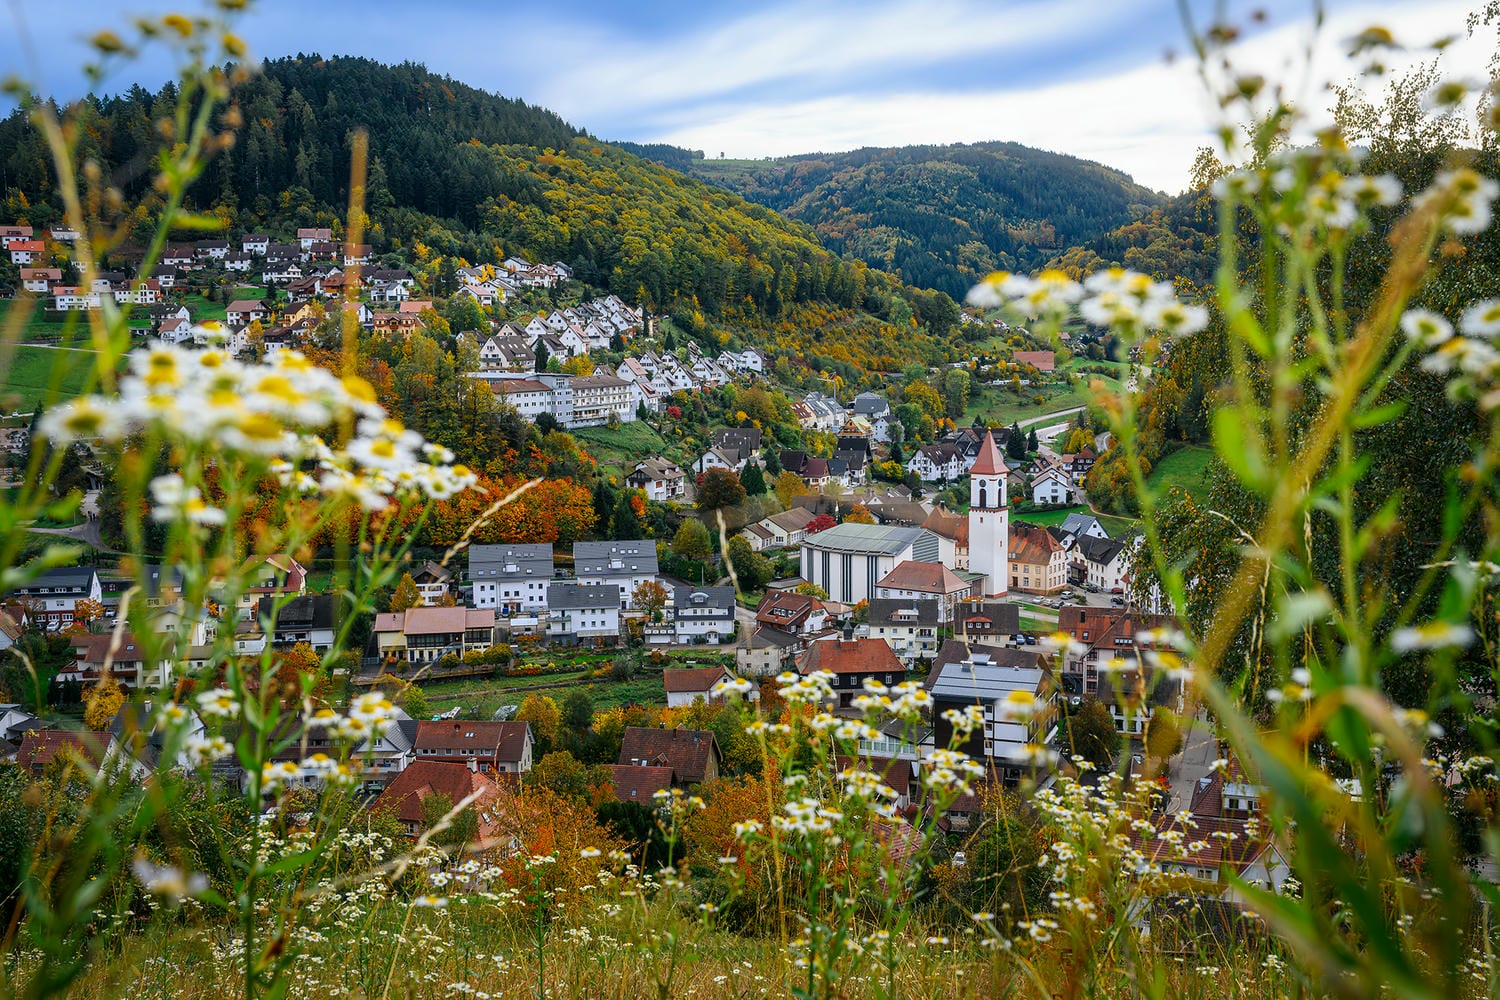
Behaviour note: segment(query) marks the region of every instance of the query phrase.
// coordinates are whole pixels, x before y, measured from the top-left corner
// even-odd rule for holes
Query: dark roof
[[[548,607],[555,610],[617,607],[621,599],[621,588],[615,584],[580,584],[569,582],[553,582],[548,585],[547,596]]]
[[[1036,667],[1041,665],[1041,654],[1031,649],[1019,649],[964,641],[955,638],[944,641],[933,661],[924,685],[930,691],[946,665],[963,662],[974,654],[988,655],[996,666]]]
[[[651,764],[670,766],[678,784],[689,784],[703,781],[707,773],[710,759],[717,760],[721,755],[713,732],[682,728],[668,729],[637,727],[626,727],[623,735],[619,763],[626,764],[643,760]]]
[[[643,573],[654,576],[658,571],[657,551],[655,541],[648,539],[608,541],[578,541],[574,546],[575,575],[580,577],[587,576],[633,574]],[[620,567],[611,566],[615,562],[620,562]]]
[[[17,588],[14,592],[22,594],[38,593],[42,588],[53,589],[61,587],[86,593],[90,588],[96,571],[91,567],[55,567],[44,572],[29,583]]]
[[[961,634],[964,630],[996,634],[1014,634],[1020,631],[1020,609],[1017,605],[1001,602],[988,602],[978,605],[964,605],[955,615],[955,630]]]
[[[1114,560],[1125,546],[1125,538],[1103,539],[1088,535],[1082,535],[1077,537],[1076,544],[1077,548],[1087,560],[1107,565]]]
[[[873,626],[938,625],[940,613],[939,602],[935,599],[901,599],[873,598],[868,601],[868,623]]]
[[[334,624],[335,598],[331,595],[307,595],[294,598],[281,607],[276,618],[276,629],[331,629]],[[260,599],[258,606],[258,615],[269,618],[278,599],[269,595]]]
[[[612,775],[615,794],[620,802],[631,802],[652,803],[656,792],[670,789],[673,776],[673,768],[668,766],[616,764],[608,765]]]

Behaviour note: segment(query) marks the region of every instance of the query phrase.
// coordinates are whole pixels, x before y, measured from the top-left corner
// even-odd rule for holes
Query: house
[[[382,660],[392,660],[410,663],[431,663],[450,653],[461,656],[465,652],[485,649],[494,644],[495,612],[489,609],[454,607],[417,606],[403,611],[376,614],[372,631],[378,654]]]
[[[737,456],[738,466],[742,469],[746,462],[760,457],[763,438],[762,429],[751,427],[718,428],[713,434],[711,439],[713,447],[717,448],[726,453],[733,452]]]
[[[609,765],[615,797],[619,802],[638,802],[653,809],[657,807],[656,796],[670,792],[674,773],[672,767],[662,765],[616,764]]]
[[[913,560],[934,561],[941,555],[939,538],[925,529],[845,522],[804,539],[801,551],[800,574],[804,580],[822,587],[831,599],[850,605],[882,595],[877,592],[877,583],[901,563]],[[891,593],[884,596],[910,596]]]
[[[941,631],[940,602],[934,599],[904,599],[876,598],[868,601],[867,628],[869,637],[886,642],[905,666],[909,668],[918,660],[929,660],[938,650]]]
[[[723,667],[689,668],[667,669],[662,672],[668,707],[681,707],[702,701],[706,703],[722,700],[722,695],[715,695],[713,689],[721,681],[732,676]]]
[[[235,300],[226,307],[226,323],[231,326],[244,326],[257,321],[263,321],[268,317],[269,313],[264,303],[259,300]]]
[[[372,813],[384,811],[392,813],[412,838],[418,836],[430,822],[424,815],[423,804],[431,798],[450,806],[474,797],[470,807],[477,820],[476,836],[481,844],[492,842],[500,835],[500,822],[506,794],[492,777],[465,764],[430,760],[421,760],[413,762],[390,781],[370,808]]]
[[[22,287],[26,290],[38,294],[46,294],[51,290],[52,286],[60,283],[62,279],[62,269],[57,268],[23,267],[19,270]]]
[[[680,727],[668,729],[627,726],[624,731],[618,763],[623,765],[667,767],[672,771],[672,785],[678,788],[717,781],[722,761],[722,755],[713,732]]]
[[[0,704],[0,740],[18,746],[26,732],[50,728],[51,724],[43,721],[35,715],[24,709],[17,703]]]
[[[735,651],[737,672],[743,677],[775,677],[794,668],[796,656],[805,648],[806,639],[769,627],[757,625],[744,636]]]
[[[615,586],[619,592],[619,608],[624,611],[633,608],[634,591],[643,582],[656,579],[659,569],[655,542],[649,539],[630,540],[580,541],[574,544],[574,559],[575,577],[580,584]]]
[[[206,239],[198,241],[195,245],[194,250],[196,259],[221,261],[225,259],[229,253],[229,245],[227,240]]]
[[[890,645],[879,639],[855,637],[851,635],[813,641],[796,660],[797,671],[804,676],[821,671],[834,675],[831,685],[833,689],[832,707],[837,710],[854,710],[853,699],[864,692],[863,684],[867,680],[877,681],[888,686],[900,683],[905,677],[905,668]]]
[[[16,240],[6,244],[10,254],[11,263],[18,265],[26,265],[31,264],[45,256],[45,242],[41,240]]]
[[[1107,531],[1096,517],[1079,512],[1070,512],[1060,526],[1064,532],[1071,534],[1079,538],[1087,536],[1099,539],[1106,539],[1110,537]]]
[[[49,235],[54,241],[63,242],[74,242],[80,237],[80,233],[69,224],[65,223],[56,223],[49,226]]]
[[[842,427],[848,418],[848,411],[834,398],[822,393],[813,392],[804,397],[800,404],[794,404],[794,409],[800,422],[805,428],[835,433]]]
[[[1176,627],[1170,616],[1147,614],[1124,609],[1066,606],[1059,611],[1058,631],[1067,634],[1076,646],[1065,654],[1061,667],[1064,677],[1071,675],[1079,679],[1079,689],[1085,694],[1092,694],[1099,689],[1101,676],[1110,672],[1141,667],[1146,654],[1171,648],[1166,641],[1166,633]]]
[[[756,611],[756,626],[778,630],[794,636],[811,636],[823,632],[828,626],[828,610],[822,601],[809,595],[800,594],[790,590],[768,590]]]
[[[1105,593],[1123,593],[1130,580],[1129,562],[1132,550],[1130,540],[1101,538],[1090,535],[1079,536],[1070,552],[1070,568],[1073,572],[1075,583],[1081,583],[1089,591]]]
[[[1009,541],[1010,589],[1043,594],[1062,590],[1068,583],[1068,560],[1066,547],[1046,528],[1018,522],[1010,524]]]
[[[945,625],[954,620],[956,607],[973,594],[973,584],[961,578],[941,562],[912,559],[900,562],[876,582],[873,598],[908,600],[934,600],[938,606],[938,621]]]
[[[283,597],[304,595],[306,591],[306,571],[297,560],[288,555],[275,554],[259,558],[244,568],[245,588],[238,601],[238,607],[241,612],[252,610],[265,597]]]
[[[5,597],[25,601],[33,622],[46,631],[62,631],[73,623],[77,602],[87,599],[102,601],[102,590],[97,572],[91,567],[58,567],[46,571],[32,581],[9,592]]]
[[[524,337],[497,335],[489,338],[480,345],[479,353],[481,370],[495,370],[519,372],[530,372],[534,369],[535,353]]]
[[[907,469],[925,482],[951,481],[962,477],[967,470],[962,457],[956,447],[950,444],[933,444],[919,447],[907,462]]]
[[[468,578],[472,584],[472,604],[479,608],[495,608],[507,615],[524,611],[533,612],[547,609],[547,589],[554,575],[553,548],[548,544],[480,544],[468,548]]]
[[[636,420],[636,395],[630,382],[608,373],[604,372],[573,378],[571,382],[572,404],[570,418],[562,421],[570,429],[605,425],[613,419],[623,423]]]
[[[1075,498],[1074,485],[1069,476],[1056,466],[1050,466],[1031,481],[1031,496],[1033,503],[1062,505],[1073,503]]]
[[[13,243],[17,241],[32,240],[34,233],[33,227],[28,225],[7,225],[0,227],[0,246],[8,247]]]
[[[23,734],[15,762],[34,777],[41,777],[55,760],[63,759],[81,765],[89,772],[101,770],[122,757],[115,739],[107,732],[48,730],[32,729]]]
[[[1016,605],[997,601],[967,602],[958,609],[953,623],[955,635],[963,641],[981,642],[990,645],[1003,645],[1020,634],[1020,609]]]
[[[667,619],[665,623],[645,625],[645,632],[648,642],[686,644],[718,644],[732,639],[736,629],[735,612],[736,605],[734,589],[730,587],[699,586],[674,588],[671,608],[667,609]]]
[[[1156,818],[1153,837],[1133,837],[1136,847],[1163,870],[1217,885],[1225,871],[1261,887],[1279,890],[1292,872],[1262,812],[1259,786],[1247,780],[1236,757],[1229,755],[1227,768],[1206,774],[1191,788],[1185,809]],[[1195,910],[1207,901],[1195,900]]]
[[[547,634],[549,640],[568,644],[593,643],[613,643],[619,639],[620,611],[623,605],[619,585],[613,584],[555,582],[548,585],[547,596],[548,617]]]
[[[1055,688],[1037,653],[1028,651],[949,641],[941,647],[925,684],[933,700],[934,746],[946,747],[955,744],[954,726],[943,714],[951,708],[962,712],[975,705],[983,711],[983,724],[955,742],[958,748],[986,766],[997,778],[1011,784],[1033,773],[1042,759],[1039,750],[1052,741],[1056,731]],[[1009,711],[1009,704],[1027,705],[1025,712]]]
[[[453,578],[453,572],[446,567],[429,559],[420,567],[412,573],[413,580],[424,604],[429,605],[437,605],[446,597],[450,596]]]
[[[332,240],[331,228],[298,228],[297,233],[297,238],[303,250],[309,250],[314,243],[326,243]]]
[[[1014,351],[1011,359],[1016,365],[1029,366],[1041,373],[1052,373],[1055,369],[1055,352],[1048,350],[1038,351]]]
[[[674,502],[686,498],[685,474],[680,466],[663,458],[653,457],[640,462],[626,478],[626,484],[631,488],[641,490],[648,500]]]
[[[382,727],[354,749],[349,756],[349,766],[355,769],[362,781],[383,787],[415,761],[414,745],[418,723],[399,707],[393,710],[393,717]]]
[[[266,256],[270,241],[270,237],[265,234],[250,234],[242,237],[241,242],[241,248],[244,253],[262,257]]]
[[[1085,447],[1078,452],[1060,456],[1060,468],[1069,475],[1075,484],[1081,484],[1096,462],[1097,457],[1093,449]]]
[[[694,471],[700,475],[711,469],[724,469],[738,474],[744,467],[744,460],[732,449],[725,449],[715,446],[706,450],[693,464]]]
[[[502,773],[523,774],[531,770],[533,761],[534,739],[529,723],[524,721],[482,721],[455,719],[418,721],[412,750],[417,761],[436,761],[468,765],[472,763],[480,769]]]
[[[274,613],[275,618],[269,643],[273,648],[282,649],[306,642],[318,653],[325,653],[333,646],[336,626],[336,598],[332,595],[305,595],[291,600],[276,610],[277,597],[265,596],[258,602],[256,615],[239,620],[235,641],[235,652],[242,654],[257,654],[263,651],[269,639],[263,631],[263,622],[269,622]]]

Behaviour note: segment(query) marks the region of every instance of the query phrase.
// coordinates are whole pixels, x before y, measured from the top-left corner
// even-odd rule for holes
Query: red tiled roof
[[[442,721],[419,721],[413,747],[419,756],[443,755],[467,759],[492,760],[515,763],[522,759],[529,723],[521,721],[440,720]]]
[[[383,809],[390,810],[404,823],[418,827],[423,823],[422,803],[428,798],[442,793],[454,805],[477,792],[479,797],[471,806],[479,820],[478,831],[481,840],[494,836],[497,825],[497,803],[503,794],[497,783],[483,772],[470,771],[465,764],[420,760],[412,763],[391,781],[371,806],[371,812]]]
[[[1120,645],[1143,645],[1150,647],[1149,643],[1142,644],[1137,637],[1138,632],[1161,628],[1171,628],[1173,621],[1170,616],[1149,614],[1122,609],[1069,606],[1059,610],[1058,630],[1069,633],[1074,639],[1097,647],[1117,645],[1116,640],[1124,640]],[[1088,639],[1082,638],[1087,631]]]
[[[808,648],[798,659],[798,668],[801,673],[808,674],[821,669],[835,674],[904,672],[904,668],[889,644],[880,639],[855,638],[850,640],[838,639],[822,640],[811,643]]]
[[[613,779],[614,789],[617,799],[622,802],[630,801],[652,804],[655,792],[670,789],[674,770],[668,766],[617,764],[609,766]]]
[[[1044,528],[1015,522],[1010,524],[1009,551],[1010,562],[1045,566],[1051,563],[1054,553],[1063,551],[1061,543]]]
[[[645,760],[648,764],[670,766],[678,783],[687,784],[703,781],[709,770],[709,759],[717,760],[720,754],[714,734],[710,731],[691,730],[684,728],[667,729],[638,727],[627,727],[624,731],[619,759],[623,765]]]
[[[723,667],[711,668],[695,668],[667,669],[663,671],[663,681],[666,693],[707,693],[721,679],[729,675]]]
[[[1052,372],[1055,368],[1055,351],[1015,351],[1012,358],[1015,363],[1029,365],[1035,368],[1040,372]]]
[[[97,768],[107,754],[114,737],[106,733],[47,730],[29,730],[24,735],[16,757],[17,763],[38,775],[61,753],[73,753],[91,766]]]

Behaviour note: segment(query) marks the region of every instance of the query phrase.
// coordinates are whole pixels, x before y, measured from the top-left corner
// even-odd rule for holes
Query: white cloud
[[[871,96],[851,94],[766,105],[723,104],[692,109],[657,138],[708,152],[750,157],[892,145],[1008,140],[1092,159],[1126,171],[1146,186],[1174,192],[1183,188],[1196,149],[1211,143],[1216,111],[1206,96],[1195,61],[1182,59],[1170,64],[1160,62],[1105,77],[1056,85],[956,94],[933,91]],[[1271,30],[1235,47],[1236,66],[1276,79],[1300,81],[1288,94],[1303,107],[1321,112],[1330,102],[1326,84],[1351,79],[1356,69],[1344,54],[1343,41],[1372,23],[1383,23],[1413,46],[1430,45],[1438,30],[1462,31],[1468,5],[1452,0],[1371,5],[1331,17],[1314,43],[1311,73],[1302,69],[1312,32],[1307,21]],[[1482,77],[1488,46],[1482,41],[1463,41],[1444,54],[1444,68],[1451,73]],[[1395,63],[1407,66],[1418,59],[1414,52]]]

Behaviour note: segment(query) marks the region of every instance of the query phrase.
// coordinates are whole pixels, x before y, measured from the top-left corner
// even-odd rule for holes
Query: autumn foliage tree
[[[711,468],[703,473],[697,485],[696,503],[700,509],[713,510],[736,505],[745,499],[746,491],[738,476],[731,469]]]
[[[424,601],[411,574],[404,572],[392,594],[389,606],[389,612],[403,612],[411,608],[421,606]]]
[[[664,608],[668,597],[665,587],[655,580],[645,580],[636,586],[632,592],[632,603],[634,607],[653,616]]]
[[[89,731],[101,732],[107,729],[124,702],[125,698],[122,686],[112,677],[103,675],[89,691],[85,701],[84,724]]]

